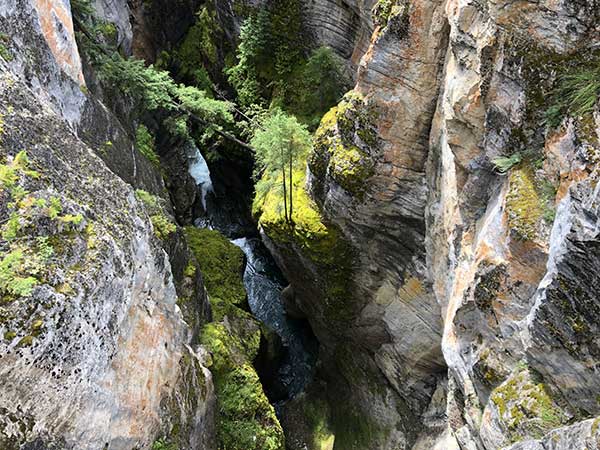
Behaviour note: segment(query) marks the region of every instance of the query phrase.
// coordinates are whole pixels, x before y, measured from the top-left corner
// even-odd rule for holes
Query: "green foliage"
[[[311,145],[311,137],[305,126],[301,125],[295,117],[287,115],[279,110],[275,110],[271,116],[263,122],[263,129],[256,132],[251,142],[256,152],[257,179],[261,178],[281,180],[283,193],[284,216],[288,222],[293,223],[294,210],[293,205],[294,196],[293,181],[294,175],[303,165]],[[280,178],[275,174],[282,174]]]
[[[555,84],[551,92],[550,105],[546,110],[544,116],[544,123],[551,128],[558,127],[565,115],[584,119],[590,117],[600,98],[600,56],[597,52],[585,51],[580,55],[569,56],[567,60],[563,58],[553,63],[558,74]]]
[[[279,97],[286,98],[286,91],[290,87],[289,80],[296,68],[304,63],[303,49],[304,45],[302,26],[301,1],[295,0],[274,0],[246,20],[241,28],[240,35],[240,42],[236,52],[237,64],[226,71],[229,81],[236,90],[241,105],[249,106],[255,103],[261,103],[270,98],[275,90]]]
[[[200,121],[202,125],[212,129],[219,128],[232,122],[231,105],[227,102],[218,101],[211,98],[206,92],[194,87],[177,84],[168,72],[157,68],[152,65],[146,66],[144,61],[133,58],[125,58],[115,49],[110,49],[100,42],[104,39],[94,40],[93,34],[98,36],[98,27],[104,24],[92,14],[84,17],[80,22],[80,26],[85,28],[86,32],[78,35],[80,41],[92,63],[97,69],[99,78],[107,85],[130,97],[140,109],[140,113],[147,111],[161,110],[168,113],[168,119],[177,127],[167,127],[175,130],[177,134],[189,139],[188,124],[190,120]]]
[[[94,12],[94,8],[92,5],[90,0],[70,0],[71,10],[73,15],[76,20],[83,21],[87,21],[93,16]]]
[[[152,450],[178,450],[177,445],[168,441],[169,440],[163,439],[157,439],[152,445]]]
[[[168,217],[163,214],[150,215],[150,219],[153,225],[154,232],[157,237],[162,240],[167,239],[170,235],[176,231],[176,226]]]
[[[196,22],[187,33],[185,38],[175,53],[174,56],[178,63],[179,67],[179,73],[187,79],[194,81],[196,85],[206,89],[210,89],[210,81],[208,84],[205,76],[206,72],[201,70],[205,64],[216,64],[218,59],[216,40],[221,36],[222,32],[216,19],[216,12],[207,6],[203,6],[196,14]]]
[[[350,79],[344,72],[343,62],[330,47],[320,47],[313,52],[306,64],[302,65],[290,82],[291,87],[288,92],[287,97],[283,102],[286,110],[298,116],[301,121],[305,123],[311,128],[316,128],[323,114],[339,101],[342,96],[350,87]]]
[[[509,180],[509,191],[506,198],[506,208],[508,215],[508,224],[512,231],[516,232],[519,237],[525,240],[534,240],[539,234],[538,230],[540,222],[544,215],[544,205],[537,187],[536,182],[535,175],[531,167],[527,166],[515,170],[510,173]]]
[[[237,49],[236,54],[238,60],[237,64],[226,71],[229,81],[236,90],[239,102],[244,106],[248,106],[254,103],[260,103],[263,92],[263,85],[268,84],[268,79],[273,77],[272,73],[268,73],[270,62],[270,56],[267,52],[270,40],[269,31],[269,16],[266,9],[262,9],[258,14],[250,17],[245,21],[240,30],[240,42]]]
[[[374,6],[372,10],[373,21],[377,25],[383,28],[389,23],[390,19],[406,12],[407,4],[406,0],[379,0]]]
[[[3,295],[10,294],[18,297],[30,295],[33,289],[39,282],[36,278],[27,274],[27,267],[25,257],[21,250],[13,250],[4,256],[0,262],[0,291]]]
[[[575,117],[582,117],[591,114],[598,101],[600,94],[600,62],[597,62],[593,65],[580,67],[574,70],[569,71],[560,78],[560,85],[558,89],[558,96],[564,103],[569,114]]]
[[[142,190],[136,190],[136,195],[143,203],[149,215],[153,228],[154,233],[159,239],[164,240],[177,230],[176,225],[171,218],[166,215],[160,202],[159,198]]]
[[[513,167],[520,163],[522,160],[522,155],[518,152],[506,157],[498,157],[492,160],[496,170],[501,173],[505,173],[509,171]]]
[[[223,301],[229,304],[244,306],[246,299],[246,294],[242,278],[244,267],[244,255],[241,249],[233,244],[222,234],[216,231],[188,226],[185,231],[188,243],[197,260],[204,278],[205,286],[213,304]]]
[[[188,123],[193,115],[210,129],[219,128],[233,121],[230,103],[212,99],[204,92],[195,87],[176,84],[168,73],[157,69],[152,66],[146,67],[143,61],[134,59],[124,59],[116,52],[109,58],[103,58],[104,62],[99,66],[101,79],[112,85],[118,86],[120,90],[134,99],[146,110],[164,109],[179,115],[169,117],[173,126],[168,127],[178,135],[188,137]]]
[[[539,438],[550,430],[566,423],[569,417],[552,396],[546,385],[540,381],[539,376],[525,366],[518,366],[507,380],[492,392],[490,399],[498,410],[501,427],[508,432],[506,434],[511,443],[517,442],[530,437]]]
[[[136,147],[151,163],[157,167],[160,167],[160,161],[158,156],[155,151],[155,140],[153,136],[145,125],[142,124],[137,127],[136,132]]]
[[[151,110],[162,109],[172,109],[176,106],[172,99],[177,87],[168,72],[159,70],[151,66],[146,67],[144,61],[132,58],[126,59],[119,54],[115,52],[110,57],[100,54],[96,62],[99,70],[98,74],[105,83],[116,87],[122,92],[140,103],[144,109]]]
[[[20,152],[7,163],[0,165],[0,189],[10,197],[7,207],[8,218],[0,228],[0,237],[2,241],[2,248],[0,252],[0,292],[3,302],[11,301],[19,297],[31,295],[34,287],[44,281],[50,271],[52,260],[55,257],[62,233],[68,236],[82,228],[85,220],[82,214],[63,213],[64,209],[60,198],[53,196],[48,199],[40,197],[41,193],[30,193],[21,184],[39,178],[40,174],[30,168],[31,163],[25,152]]]
[[[213,123],[230,123],[234,120],[231,113],[232,105],[228,102],[211,99],[205,92],[190,86],[179,85],[175,91],[175,96],[181,106],[184,110],[199,116],[204,120]]]

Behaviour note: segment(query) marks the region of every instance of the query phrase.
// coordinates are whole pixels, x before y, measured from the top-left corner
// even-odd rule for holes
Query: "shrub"
[[[521,154],[517,152],[510,156],[506,156],[498,157],[492,160],[492,164],[493,163],[496,170],[501,173],[505,173],[509,171],[513,167],[521,162],[522,158]]]
[[[136,130],[136,147],[151,163],[157,167],[160,167],[160,161],[158,156],[155,151],[155,141],[154,137],[150,132],[147,127],[143,125],[139,125]]]

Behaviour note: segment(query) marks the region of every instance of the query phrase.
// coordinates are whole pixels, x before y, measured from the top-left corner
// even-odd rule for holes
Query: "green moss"
[[[19,347],[29,347],[33,345],[33,343],[34,337],[31,335],[27,335],[20,340],[17,345]]]
[[[0,57],[6,61],[9,62],[13,60],[14,58],[13,56],[10,52],[5,45],[0,42]]]
[[[196,266],[193,262],[190,262],[186,267],[184,271],[184,276],[192,278],[196,273],[197,268]]]
[[[143,203],[149,215],[153,228],[154,233],[159,239],[164,240],[177,230],[177,227],[173,220],[165,214],[161,205],[159,198],[142,190],[136,190],[136,195]]]
[[[558,405],[551,396],[545,384],[536,380],[536,375],[529,371],[527,367],[519,366],[506,382],[494,390],[490,398],[497,408],[501,419],[507,430],[512,442],[529,437],[537,438],[544,434],[548,431],[561,425],[568,421],[568,416]]]
[[[363,96],[354,92],[349,92],[337,106],[333,108],[324,116],[318,129],[315,134],[314,147],[309,159],[309,166],[317,181],[319,189],[328,176],[356,198],[363,199],[367,185],[367,181],[374,173],[374,164],[364,148],[373,149],[377,147],[377,134],[374,127],[376,115],[364,105]]]
[[[249,314],[237,309],[239,317],[233,318],[230,314],[228,318],[237,322],[241,327],[229,328],[223,323],[214,322],[208,324],[203,328],[201,336],[201,343],[208,348],[213,356],[213,364],[210,369],[218,376],[223,375],[235,367],[247,361],[252,361],[257,356],[260,343],[260,330],[257,325]]]
[[[536,188],[534,178],[534,174],[530,167],[525,166],[512,171],[509,178],[509,191],[506,200],[509,227],[516,232],[519,237],[526,240],[534,240],[538,235],[539,224],[544,215],[544,209],[542,200]]]
[[[202,272],[208,293],[212,300],[222,300],[228,304],[241,306],[245,305],[246,297],[242,276],[244,268],[244,255],[241,249],[230,242],[227,238],[217,231],[190,227],[185,228],[186,236],[191,249],[194,254]]]
[[[378,0],[372,10],[373,21],[377,25],[383,28],[387,26],[391,19],[401,16],[407,16],[408,12],[408,2],[405,0]]]
[[[314,393],[303,393],[296,397],[291,401],[297,405],[292,406],[292,402],[287,404],[285,413],[288,426],[302,431],[302,438],[308,444],[308,448],[315,450],[332,450],[334,445],[335,437],[330,426],[330,407],[326,400],[323,392],[316,392]]]
[[[177,446],[173,443],[168,440],[162,438],[157,440],[152,444],[152,450],[178,450]]]
[[[160,168],[160,160],[155,150],[155,141],[154,137],[150,132],[147,127],[143,125],[139,125],[136,130],[136,147],[140,153],[146,157],[155,167]]]
[[[8,331],[4,333],[4,339],[7,341],[11,341],[16,337],[16,333],[12,331]]]
[[[222,378],[218,378],[216,384],[219,412],[218,437],[221,448],[229,450],[281,450],[285,449],[283,432],[275,415],[275,411],[265,395],[255,370],[248,364],[243,364],[233,370]]]
[[[150,219],[153,225],[154,232],[157,237],[162,240],[167,239],[170,235],[176,231],[176,226],[169,217],[163,214],[155,214],[150,216]]]

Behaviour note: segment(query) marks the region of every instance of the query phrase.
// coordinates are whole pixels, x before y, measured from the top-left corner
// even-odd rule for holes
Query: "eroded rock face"
[[[169,435],[178,448],[214,448],[215,401],[210,371],[205,367],[205,351],[196,347],[200,324],[211,315],[199,270],[191,279],[184,269],[193,263],[183,233],[171,233],[167,241],[158,240],[144,203],[139,200],[132,187],[162,194],[164,187],[160,174],[135,150],[130,131],[106,105],[85,88],[68,2],[4,2],[0,7],[3,54],[0,63],[0,149],[3,175],[0,190],[1,239],[3,276],[0,309],[0,447],[9,449],[26,447],[72,449],[107,448],[114,449],[149,448],[158,436]],[[162,199],[164,219],[173,222],[170,202]],[[186,301],[182,311],[176,303],[183,297]]]
[[[306,24],[316,43],[330,47],[346,60],[350,62],[353,68],[357,66],[363,54],[367,51],[373,28],[373,24],[370,11],[375,2],[371,0],[355,0],[347,2],[342,2],[335,0],[305,1]]]
[[[459,448],[480,449],[517,448],[575,448],[569,441],[595,449],[597,444],[588,419],[598,416],[596,364],[596,302],[595,246],[597,225],[595,184],[599,126],[591,119],[565,119],[559,127],[548,127],[544,114],[552,104],[550,94],[560,68],[588,59],[600,41],[596,1],[523,3],[486,1],[397,2],[392,14],[377,20],[370,47],[361,60],[355,92],[325,117],[316,136],[307,187],[327,223],[339,229],[353,256],[352,263],[339,266],[350,273],[339,320],[348,326],[342,331],[322,300],[335,280],[301,245],[278,245],[276,238],[269,242],[292,282],[297,305],[308,318],[325,348],[322,359],[330,362],[330,378],[337,369],[368,417],[410,415],[412,422],[400,419],[405,431],[368,444],[354,443],[355,448]],[[374,366],[383,378],[370,377],[379,390],[406,401],[395,413],[380,404],[377,394],[362,396],[361,378],[347,374],[347,366],[360,367],[362,377]],[[494,167],[498,158],[517,154],[505,173]],[[347,358],[340,358],[341,341],[356,342]],[[435,426],[430,418],[437,402],[440,421]],[[448,372],[447,386],[439,374]],[[425,430],[420,436],[407,430]]]

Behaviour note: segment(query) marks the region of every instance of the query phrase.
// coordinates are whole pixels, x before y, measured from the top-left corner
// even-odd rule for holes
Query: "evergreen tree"
[[[284,214],[285,221],[293,225],[293,214],[294,170],[300,168],[311,145],[311,136],[305,126],[299,123],[295,117],[287,115],[280,110],[276,110],[263,124],[263,128],[256,132],[251,144],[256,151],[257,175],[277,180],[280,175],[283,192]]]

